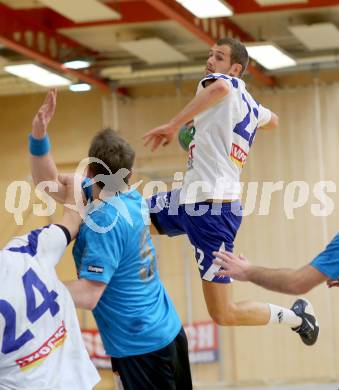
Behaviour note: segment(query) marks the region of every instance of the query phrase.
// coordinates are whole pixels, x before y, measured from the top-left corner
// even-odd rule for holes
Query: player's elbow
[[[295,295],[302,295],[308,293],[312,288],[312,287],[305,284],[297,284],[290,288],[290,294]]]
[[[260,129],[267,130],[272,130],[278,127],[279,125],[279,118],[275,113],[271,112],[271,118],[269,122],[264,125],[260,127]]]
[[[93,310],[94,310],[98,303],[98,300],[94,297],[88,296],[84,303],[84,309],[92,311]]]
[[[85,308],[86,310],[93,311],[95,308],[97,304],[98,303],[94,303],[90,302]]]
[[[82,295],[80,299],[82,300],[81,305],[80,307],[86,310],[90,310],[90,311],[94,310],[97,305],[99,301],[99,298],[95,292],[90,288],[86,289],[88,290],[83,291]]]
[[[292,279],[286,285],[286,293],[293,295],[300,295],[308,293],[312,288],[313,286],[301,279],[297,277]]]
[[[327,276],[320,272],[311,265],[313,264],[308,264],[296,270],[291,271],[287,279],[289,285],[292,286],[293,281],[293,287],[291,287],[292,294],[298,295],[305,294],[327,279]]]
[[[73,292],[76,290],[76,293],[71,293],[78,308],[82,308],[86,310],[94,310],[98,303],[106,287],[106,284],[102,282],[94,281],[82,278],[75,282],[77,288],[73,287]]]
[[[271,120],[270,121],[270,125],[272,129],[274,129],[278,127],[279,125],[279,118],[277,114],[276,116],[276,114],[272,112]]]

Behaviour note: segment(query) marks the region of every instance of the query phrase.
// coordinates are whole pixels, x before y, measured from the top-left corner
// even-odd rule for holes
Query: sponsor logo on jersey
[[[64,325],[63,320],[61,325],[51,337],[47,340],[34,352],[24,357],[17,359],[16,362],[22,371],[30,370],[31,368],[41,364],[47,357],[59,347],[63,344],[67,336],[67,331]]]
[[[233,143],[232,145],[231,152],[231,158],[238,166],[243,167],[244,163],[245,164],[247,157],[248,154],[239,146]]]
[[[98,274],[102,274],[104,270],[104,269],[105,268],[94,265],[89,265],[87,270],[89,271],[87,272],[90,272]]]

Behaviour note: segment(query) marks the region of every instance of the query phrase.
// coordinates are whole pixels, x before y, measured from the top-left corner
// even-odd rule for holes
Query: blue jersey
[[[339,278],[339,232],[327,246],[325,250],[318,255],[311,263],[313,267],[325,275],[330,279],[335,280]]]
[[[96,307],[93,311],[104,345],[107,354],[114,357],[123,357],[148,353],[161,349],[173,341],[182,326],[172,302],[159,278],[155,251],[146,221],[148,217],[148,208],[145,201],[135,189],[100,202],[88,215],[81,227],[73,249],[73,254],[75,259],[79,277],[108,284]]]

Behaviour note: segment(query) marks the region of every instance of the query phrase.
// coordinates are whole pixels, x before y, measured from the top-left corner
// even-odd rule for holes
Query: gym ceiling
[[[260,43],[271,44],[293,59],[295,65],[269,70],[252,59],[246,77],[263,86],[270,87],[279,84],[279,77],[288,74],[319,71],[325,69],[335,70],[339,65],[339,0],[228,0],[224,2],[233,14],[227,17],[198,18],[178,1],[174,0],[0,0],[0,95],[22,94],[42,91],[47,89],[6,72],[6,67],[21,64],[35,64],[69,79],[71,84],[86,83],[103,91],[126,87],[140,83],[155,82],[160,80],[195,79],[202,73],[209,48],[218,38],[225,36],[238,38],[250,46]],[[74,60],[87,62],[87,68],[71,69],[64,64]]]

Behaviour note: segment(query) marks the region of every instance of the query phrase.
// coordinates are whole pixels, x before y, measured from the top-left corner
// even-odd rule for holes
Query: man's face
[[[205,75],[213,73],[221,73],[229,76],[231,69],[231,48],[226,45],[217,46],[219,45],[215,45],[210,49],[205,70]]]

